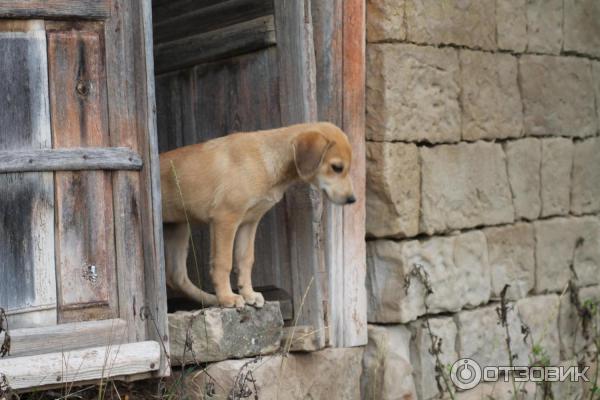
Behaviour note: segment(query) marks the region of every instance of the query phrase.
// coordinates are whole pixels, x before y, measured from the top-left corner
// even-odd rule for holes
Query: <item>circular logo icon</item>
[[[481,368],[477,362],[468,358],[463,358],[455,362],[452,366],[450,373],[450,377],[453,383],[458,389],[465,390],[471,389],[478,385],[482,377],[482,372]]]

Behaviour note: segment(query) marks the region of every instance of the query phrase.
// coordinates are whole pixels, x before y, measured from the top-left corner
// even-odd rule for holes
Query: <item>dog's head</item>
[[[302,180],[315,186],[324,191],[329,199],[333,202],[341,205],[354,203],[356,200],[349,172],[351,167],[352,157],[351,147],[345,134],[335,125],[327,123],[318,123],[316,124],[307,124],[306,129],[296,137],[293,143],[294,151],[294,158],[297,172]]]

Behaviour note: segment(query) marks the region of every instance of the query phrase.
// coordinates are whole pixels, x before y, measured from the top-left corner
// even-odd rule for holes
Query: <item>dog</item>
[[[253,289],[251,276],[254,260],[254,244],[257,227],[264,214],[280,201],[287,189],[298,181],[302,181],[322,190],[331,201],[340,205],[351,204],[356,201],[349,172],[352,161],[352,150],[345,134],[334,124],[321,122],[295,125],[278,129],[232,134],[202,143],[186,146],[160,154],[160,167],[167,285],[171,288],[202,304],[241,308],[246,304],[261,308],[264,304],[264,297]],[[208,223],[210,228],[210,274],[217,296],[202,291],[191,282],[188,276],[186,263],[190,233],[189,224]],[[237,268],[239,295],[231,291],[230,276],[234,260]]]

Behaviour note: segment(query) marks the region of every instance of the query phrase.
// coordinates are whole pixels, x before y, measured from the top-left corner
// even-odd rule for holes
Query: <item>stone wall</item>
[[[543,357],[554,365],[580,362],[586,340],[568,286],[571,280],[581,300],[600,300],[600,152],[599,126],[600,102],[600,1],[588,0],[367,0],[367,215],[369,343],[363,357],[362,395],[364,399],[429,399],[439,395],[431,338],[440,338],[440,362],[446,366],[463,357],[473,358],[482,365],[509,365],[506,331],[511,338],[511,350],[516,365],[529,365],[532,359]],[[512,385],[482,385],[475,390],[458,394],[458,398],[511,398]],[[551,386],[555,398],[570,399],[585,389],[580,385]],[[506,327],[499,323],[497,311],[506,284]],[[541,387],[526,385],[527,398],[540,398]]]

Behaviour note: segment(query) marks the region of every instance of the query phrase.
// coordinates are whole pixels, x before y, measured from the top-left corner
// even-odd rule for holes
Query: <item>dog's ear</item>
[[[314,131],[309,131],[301,134],[294,140],[293,145],[295,165],[300,178],[305,180],[310,178],[316,173],[322,162],[327,151],[334,143],[329,141],[321,133]]]

